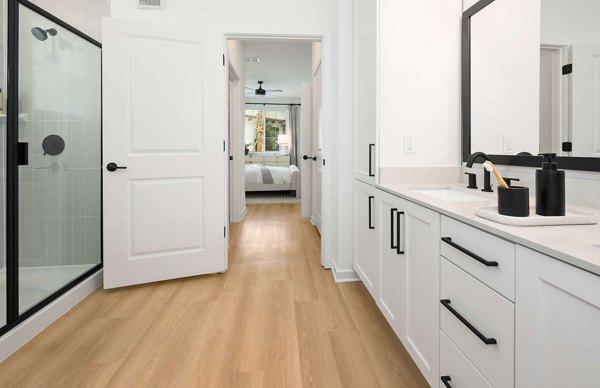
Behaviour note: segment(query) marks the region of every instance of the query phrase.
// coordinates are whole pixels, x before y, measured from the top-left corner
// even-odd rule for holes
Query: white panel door
[[[600,156],[600,44],[593,44],[589,45],[573,45],[572,101],[572,125],[573,156],[589,157],[594,156]]]
[[[313,163],[312,159],[303,159],[303,155],[312,156],[312,148],[313,150],[312,137],[312,82],[301,83],[301,132],[300,147],[298,159],[299,167],[301,171],[301,216],[309,219],[312,215],[312,173]]]
[[[103,33],[104,186],[104,288],[110,288],[223,271],[227,265],[224,232],[226,221],[226,154],[223,149],[226,127],[226,79],[221,57],[223,50],[223,37],[203,29],[104,18]],[[107,169],[109,162],[126,167],[112,172]]]
[[[404,260],[402,260],[400,284],[401,288],[400,339],[420,370],[431,386],[438,384],[439,372],[439,293],[440,229],[440,214],[408,201],[402,200],[402,209],[405,213],[401,218],[400,226],[401,231],[398,243],[404,252]]]
[[[322,89],[322,67],[320,62],[313,76],[312,110],[313,116],[312,136],[313,146],[313,156],[317,156],[312,165],[312,211],[311,220],[321,234],[322,206],[322,180],[323,158],[323,126],[322,103],[321,93]]]
[[[518,245],[517,249],[515,355],[515,386],[519,388],[540,387],[600,387],[600,277]]]

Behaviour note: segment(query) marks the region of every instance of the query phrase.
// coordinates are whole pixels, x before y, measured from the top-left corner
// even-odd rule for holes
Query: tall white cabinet
[[[354,20],[354,42],[353,59],[354,97],[353,101],[354,121],[354,178],[371,184],[375,183],[376,168],[377,163],[376,152],[377,102],[377,50],[378,44],[377,33],[378,25],[377,21],[379,0],[361,0],[354,2],[353,16]]]
[[[524,247],[517,247],[516,299],[516,352],[515,356],[516,376],[516,387],[600,387],[600,282],[599,277]]]

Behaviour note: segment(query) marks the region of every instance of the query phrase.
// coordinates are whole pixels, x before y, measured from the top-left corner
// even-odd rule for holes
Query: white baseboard
[[[242,222],[244,219],[247,213],[247,208],[245,205],[244,208],[242,210],[240,218],[240,222]]]
[[[353,269],[343,270],[339,270],[336,265],[337,264],[333,263],[332,271],[335,282],[338,283],[353,282],[360,281],[360,279],[358,275]]]
[[[45,307],[4,335],[0,339],[0,362],[11,355],[59,318],[84,299],[95,290],[101,286],[103,282],[103,271],[99,270],[63,295]]]

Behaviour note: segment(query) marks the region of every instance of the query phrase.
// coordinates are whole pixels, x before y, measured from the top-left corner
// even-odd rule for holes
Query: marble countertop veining
[[[504,225],[476,216],[476,210],[481,207],[497,205],[496,193],[488,193],[467,189],[463,184],[453,183],[446,184],[381,184],[375,185],[380,189],[443,214],[490,233],[545,254],[600,276],[600,224],[592,225],[529,226],[528,227]],[[452,188],[472,194],[476,193],[482,197],[482,201],[458,202],[445,201],[413,190],[428,188]],[[597,214],[600,210],[567,205],[567,208]]]

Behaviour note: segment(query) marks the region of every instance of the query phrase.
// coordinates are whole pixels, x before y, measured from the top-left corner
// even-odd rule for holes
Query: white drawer
[[[500,388],[514,387],[514,304],[449,261],[442,257],[440,262],[441,284],[440,325],[441,329],[494,387]],[[484,338],[490,342],[494,339],[496,343],[485,344]],[[478,337],[475,331],[479,332],[482,338]],[[455,310],[454,315],[449,308]]]
[[[514,302],[515,286],[515,264],[516,246],[512,243],[443,215],[441,223],[441,254],[446,258]],[[477,259],[488,262],[488,266]],[[498,263],[494,267],[493,262]]]
[[[461,387],[468,388],[494,388],[464,355],[448,338],[443,332],[440,332],[440,388],[446,388],[444,380],[450,379],[448,386],[457,388]]]

